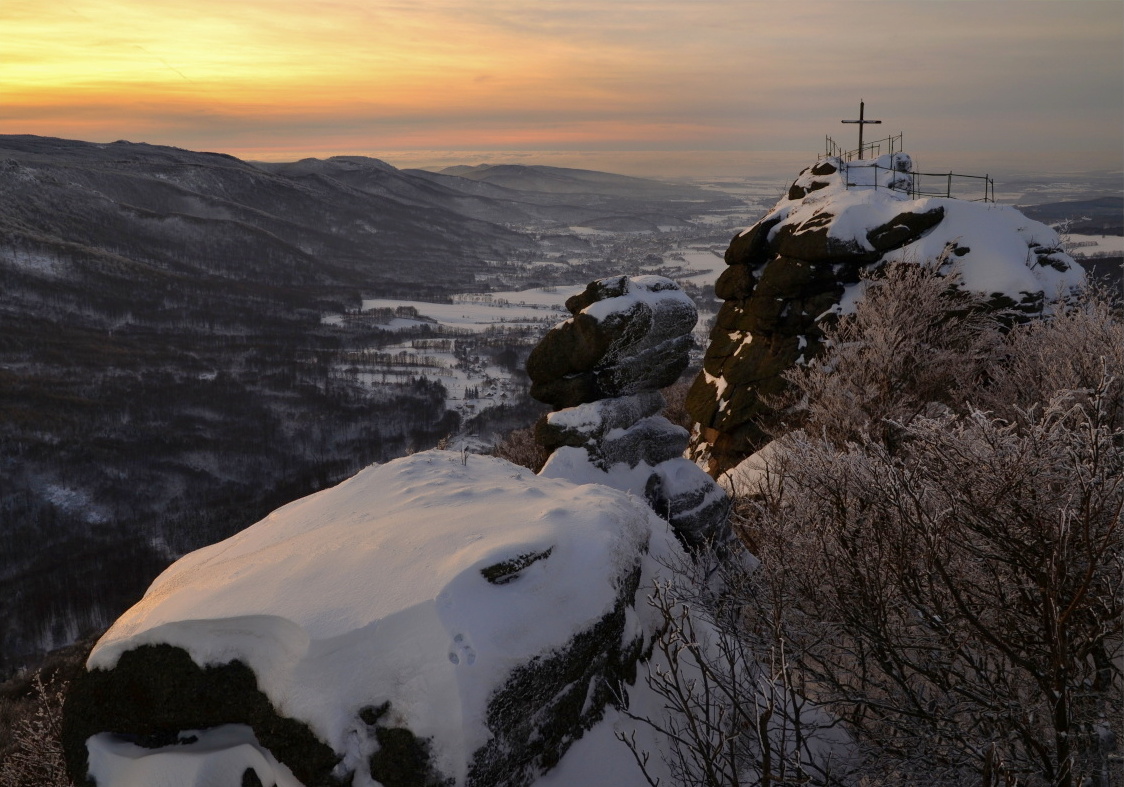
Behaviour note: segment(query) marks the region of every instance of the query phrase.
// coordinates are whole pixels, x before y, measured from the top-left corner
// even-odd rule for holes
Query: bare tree
[[[663,702],[662,714],[632,718],[653,727],[667,742],[660,754],[676,786],[727,787],[749,784],[771,787],[847,784],[850,743],[838,722],[809,699],[800,674],[791,669],[780,618],[767,615],[769,587],[763,584],[753,556],[726,554],[721,560],[700,556],[671,567],[671,578],[655,586],[648,600],[662,622],[662,632],[647,663],[646,683]],[[641,752],[634,738],[618,735],[631,749],[652,786],[658,783],[649,766],[650,752]]]

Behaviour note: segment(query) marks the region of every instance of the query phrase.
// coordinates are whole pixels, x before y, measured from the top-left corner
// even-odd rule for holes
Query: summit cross
[[[863,133],[864,125],[869,124],[881,124],[882,120],[866,120],[864,117],[865,106],[864,102],[860,99],[860,116],[858,120],[842,120],[841,123],[854,124],[859,124],[859,136],[858,159],[863,160]]]

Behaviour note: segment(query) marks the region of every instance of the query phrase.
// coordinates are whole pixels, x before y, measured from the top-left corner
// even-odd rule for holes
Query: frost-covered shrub
[[[512,430],[496,443],[492,451],[492,455],[537,472],[541,469],[546,460],[548,455],[541,444],[536,440],[534,427],[525,427]]]
[[[1124,495],[1123,431],[1105,426],[1099,395],[1083,406],[1070,393],[1062,393],[1011,423],[977,410],[966,416],[919,417],[902,429],[909,450],[894,452],[868,436],[843,448],[799,433],[785,439],[768,492],[745,509],[774,598],[792,658],[816,701],[825,703],[862,745],[868,766],[891,783],[965,784],[992,772],[1032,786],[1106,783],[1109,756],[1121,733],[1121,565]]]
[[[1124,523],[1124,328],[1117,303],[1094,291],[1078,303],[1058,304],[1050,318],[1013,325],[1005,331],[970,302],[944,320],[936,306],[966,297],[937,285],[930,272],[918,268],[892,273],[854,317],[841,323],[821,364],[793,377],[805,397],[806,431],[795,431],[773,444],[755,498],[740,500],[740,516],[762,563],[756,578],[764,589],[747,609],[748,635],[764,626],[774,626],[807,698],[824,706],[852,735],[867,778],[881,784],[1096,785],[1119,783],[1124,714],[1122,647]]]
[[[67,776],[60,737],[63,701],[67,683],[44,683],[42,677],[37,674],[32,679],[33,710],[26,717],[16,720],[11,731],[14,747],[0,762],[0,787],[72,787]]]
[[[857,302],[855,312],[825,327],[826,354],[817,362],[790,370],[785,376],[794,386],[797,403],[790,413],[789,427],[794,419],[810,433],[822,434],[838,443],[871,431],[891,442],[897,430],[921,414],[935,414],[942,406],[962,409],[968,398],[986,382],[1002,351],[1001,316],[988,308],[984,297],[960,287],[956,273],[942,275],[938,265],[891,264],[865,279],[865,295]]]
[[[1124,425],[1124,325],[1119,298],[1094,287],[1047,319],[1029,321],[1014,327],[1006,337],[1002,362],[989,371],[990,382],[976,393],[975,402],[985,409],[999,414],[1009,413],[1016,408],[1028,408],[1046,400],[1056,392],[1068,391],[1082,401],[1101,385],[1106,387],[1097,394],[1109,426],[1118,427]]]
[[[671,566],[670,578],[653,586],[647,601],[663,624],[643,680],[659,699],[663,715],[629,711],[630,716],[661,733],[666,745],[659,752],[642,750],[634,736],[616,735],[630,749],[652,786],[652,757],[659,758],[678,787],[736,787],[742,785],[833,787],[851,784],[856,776],[851,743],[837,721],[811,700],[802,674],[793,668],[780,619],[762,614],[769,606],[770,587],[763,572],[751,570],[757,561],[749,554],[731,547],[721,560],[694,559]]]
[[[1110,293],[1092,289],[1051,306],[1049,317],[1026,320],[997,310],[982,296],[962,288],[955,269],[950,273],[934,265],[891,264],[866,280],[866,291],[852,313],[825,327],[826,354],[808,366],[795,368],[786,374],[795,391],[787,403],[789,417],[779,433],[798,427],[841,444],[868,433],[893,447],[900,429],[921,415],[936,416],[949,411],[964,414],[973,406],[1011,418],[1016,410],[1047,402],[1057,391],[1085,391],[1107,379],[1104,401],[1114,423],[1120,424],[1124,416],[1124,325],[1119,316],[1122,304]]]

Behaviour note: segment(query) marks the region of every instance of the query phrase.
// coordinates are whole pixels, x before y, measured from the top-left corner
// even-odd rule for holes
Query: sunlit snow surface
[[[616,580],[640,561],[648,583],[663,563],[681,554],[666,525],[642,501],[605,487],[546,478],[499,459],[433,450],[365,470],[336,487],[289,504],[234,537],[183,557],[155,581],[143,599],[111,628],[91,653],[88,668],[113,668],[122,652],[150,642],[181,646],[201,667],[241,659],[255,671],[260,687],[282,714],[301,720],[359,771],[370,750],[354,744],[361,731],[360,709],[390,701],[397,722],[432,740],[438,768],[462,783],[472,753],[489,738],[484,716],[488,699],[515,666],[558,647],[602,617],[617,600]],[[91,760],[116,773],[148,773],[132,750],[112,750],[112,740],[97,736],[90,740]],[[626,768],[632,756],[613,737],[614,725],[626,721],[611,713],[584,745],[616,761],[613,772]],[[550,550],[549,557],[532,563],[506,584],[489,584],[480,569],[523,555]],[[208,766],[186,751],[153,754],[183,772],[176,785],[205,784],[192,775]],[[650,630],[642,592],[631,626]],[[131,778],[98,783],[126,787],[153,784]],[[253,744],[240,740],[238,757],[255,758]],[[645,783],[637,770],[633,781],[605,781],[605,786]]]

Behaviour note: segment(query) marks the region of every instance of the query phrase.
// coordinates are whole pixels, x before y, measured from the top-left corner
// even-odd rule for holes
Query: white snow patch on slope
[[[567,298],[584,290],[584,285],[555,287],[459,296],[454,304],[392,299],[367,299],[362,302],[363,311],[409,307],[416,309],[418,314],[431,320],[442,327],[481,332],[496,324],[522,325],[527,324],[552,323],[565,313],[564,304]],[[420,325],[418,320],[396,319],[381,327],[388,330],[397,330]]]

